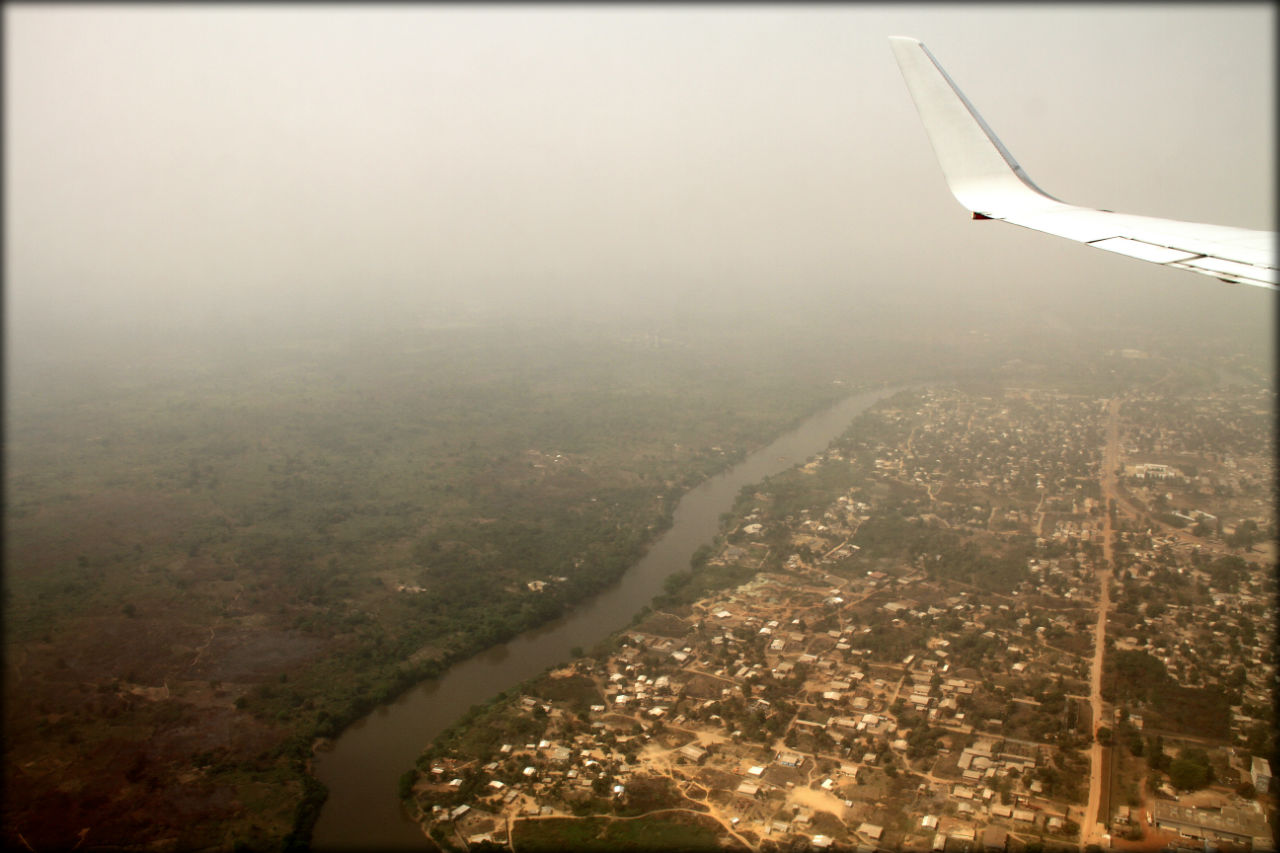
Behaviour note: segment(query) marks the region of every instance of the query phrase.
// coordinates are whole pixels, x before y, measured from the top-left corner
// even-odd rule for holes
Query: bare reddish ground
[[[236,826],[240,838],[257,838],[265,844],[277,841],[291,829],[296,782],[267,791],[253,776],[279,765],[276,749],[292,734],[287,728],[259,721],[234,707],[235,698],[251,686],[305,662],[322,650],[322,641],[285,631],[260,628],[223,627],[215,631],[182,623],[178,614],[161,611],[132,618],[119,614],[85,617],[47,642],[30,642],[9,650],[5,683],[4,847],[13,850],[28,844],[38,850],[109,845],[187,849],[224,845],[228,828]],[[209,771],[210,763],[234,771],[215,782]],[[282,804],[250,814],[252,801]],[[256,832],[244,822],[261,821]]]

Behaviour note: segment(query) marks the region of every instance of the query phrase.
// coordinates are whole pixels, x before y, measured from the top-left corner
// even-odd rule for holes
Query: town
[[[681,848],[918,850],[1175,849],[1272,850],[1274,823],[1269,761],[1274,745],[1275,527],[1270,393],[1231,388],[1094,397],[1032,388],[919,390],[897,395],[860,417],[827,452],[742,494],[718,541],[623,633],[468,715],[430,747],[402,782],[402,795],[430,838],[443,849],[489,844],[525,849],[642,844]]]

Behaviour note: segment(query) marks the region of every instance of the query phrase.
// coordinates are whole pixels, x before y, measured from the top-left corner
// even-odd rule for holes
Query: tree
[[[407,800],[412,796],[413,788],[417,778],[417,774],[416,770],[410,769],[401,775],[398,784],[398,791],[400,799]]]
[[[1148,742],[1147,757],[1147,762],[1149,767],[1154,770],[1163,771],[1169,769],[1170,758],[1164,751],[1163,739],[1161,735],[1156,735],[1156,737]]]
[[[1225,539],[1232,548],[1242,548],[1250,551],[1258,536],[1258,527],[1255,521],[1247,520],[1237,525],[1236,531]]]
[[[1195,790],[1207,786],[1211,777],[1211,772],[1207,763],[1201,763],[1193,758],[1180,757],[1171,762],[1168,770],[1171,782],[1175,788],[1182,790]]]

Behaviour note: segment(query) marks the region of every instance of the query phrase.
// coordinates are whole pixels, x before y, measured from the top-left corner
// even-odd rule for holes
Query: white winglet
[[[1226,281],[1277,288],[1275,233],[1255,230],[1116,213],[1066,204],[1037,187],[924,45],[911,37],[890,37],[891,46],[952,193],[977,218],[998,219],[1135,258],[1213,276]]]

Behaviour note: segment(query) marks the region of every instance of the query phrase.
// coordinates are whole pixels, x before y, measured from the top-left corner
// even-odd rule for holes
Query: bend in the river
[[[573,647],[589,647],[627,624],[637,611],[662,591],[663,582],[670,574],[687,569],[694,550],[712,541],[719,529],[721,515],[731,509],[740,489],[806,460],[824,449],[847,428],[852,419],[879,400],[901,389],[897,387],[861,392],[813,416],[735,466],[695,487],[678,502],[671,526],[617,584],[558,619],[453,666],[440,677],[426,681],[348,728],[329,749],[315,755],[315,773],[330,791],[314,830],[312,844],[317,849],[429,849],[429,844],[416,823],[405,814],[396,795],[398,780],[431,740],[472,707],[570,657]]]

